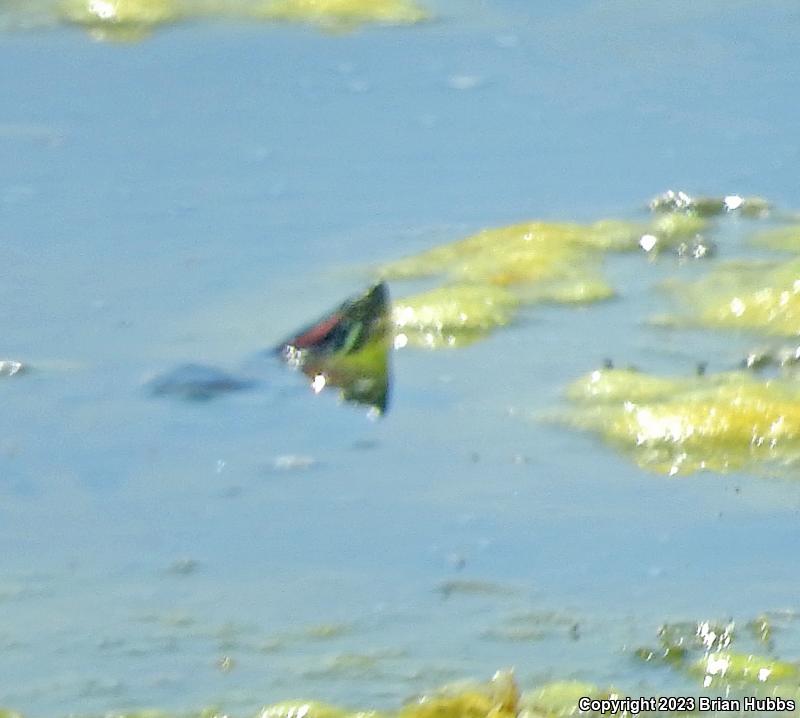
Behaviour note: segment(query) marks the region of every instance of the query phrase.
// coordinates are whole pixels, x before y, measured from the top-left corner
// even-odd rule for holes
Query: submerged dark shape
[[[255,384],[252,380],[237,377],[215,367],[190,363],[182,365],[166,373],[156,377],[148,383],[149,390],[155,396],[171,396],[190,401],[203,401],[211,399],[222,394],[248,389]]]
[[[390,307],[388,289],[384,282],[380,282],[361,295],[348,299],[335,310],[276,346],[275,351],[288,365],[301,371],[312,380],[312,387],[316,393],[326,386],[339,387],[344,400],[373,407],[382,413],[387,409],[390,383],[389,356],[391,335],[390,326]]]

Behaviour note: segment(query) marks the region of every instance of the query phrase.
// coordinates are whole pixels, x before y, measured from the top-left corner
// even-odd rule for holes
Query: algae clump
[[[396,718],[516,718],[519,712],[520,695],[511,671],[498,671],[489,683],[484,685],[461,685],[443,689],[439,692],[431,695],[425,695],[405,706],[398,712]]]
[[[651,377],[633,370],[597,370],[571,384],[566,395],[577,406],[558,418],[572,427],[597,433],[607,442],[631,457],[641,467],[651,471],[672,475],[702,470],[725,472],[763,461],[789,465],[800,459],[800,386],[785,379],[761,380],[744,371],[680,378]]]
[[[727,684],[741,684],[745,685],[771,683],[788,680],[796,680],[800,673],[796,664],[778,660],[768,657],[731,652],[709,653],[691,667],[692,672],[704,675],[704,687],[709,687],[723,681]]]
[[[86,28],[96,40],[135,41],[146,37],[155,27],[179,20],[183,15],[175,0],[62,0],[59,6],[59,14],[66,21]]]
[[[558,277],[584,262],[596,261],[599,255],[591,251],[624,251],[636,248],[642,229],[638,224],[606,219],[591,225],[564,223],[530,222],[483,230],[473,235],[379,267],[378,273],[386,278],[402,279],[441,275],[447,275],[460,280],[466,279],[504,286]]]
[[[156,27],[189,17],[217,17],[247,20],[262,20],[312,23],[330,29],[347,29],[368,23],[390,25],[412,24],[428,19],[428,14],[410,0],[264,0],[257,2],[241,0],[59,0],[58,13],[64,21],[85,27],[95,39],[115,41],[138,41],[148,36]]]
[[[396,328],[395,346],[399,348],[409,344],[430,348],[465,346],[483,337],[495,328],[507,325],[511,321],[519,300],[504,288],[487,285],[461,284],[442,287],[396,300],[392,310],[392,320]]]
[[[498,671],[489,683],[467,683],[444,688],[439,691],[421,696],[402,707],[399,711],[383,714],[372,711],[347,711],[322,703],[310,701],[296,701],[284,702],[265,707],[258,713],[258,718],[379,718],[383,716],[395,718],[516,718],[519,712],[519,693],[512,674],[507,671]]]
[[[643,662],[683,667],[692,654],[718,652],[727,649],[733,641],[735,625],[732,621],[724,625],[703,621],[698,622],[679,622],[662,625],[658,631],[660,647],[656,648],[638,648],[634,654]]]
[[[596,261],[604,252],[630,252],[642,247],[644,238],[649,238],[662,247],[676,247],[683,241],[697,235],[709,226],[708,220],[701,216],[678,214],[665,214],[645,223],[611,219],[600,220],[591,224],[533,221],[482,230],[463,239],[438,246],[420,253],[381,265],[378,269],[379,276],[389,279],[407,279],[440,275],[504,285],[535,281],[557,277],[567,269],[583,263]]]
[[[436,247],[418,254],[381,265],[376,272],[383,278],[402,279],[441,277],[445,283],[437,288],[397,301],[393,313],[393,321],[401,335],[399,346],[410,344],[432,348],[465,346],[483,337],[493,329],[509,324],[519,305],[538,302],[554,302],[566,304],[588,304],[613,297],[615,290],[601,277],[599,269],[603,250],[635,248],[639,232],[638,226],[623,222],[605,221],[586,226],[577,224],[532,222],[484,230],[461,240]]]
[[[771,209],[771,204],[766,200],[760,197],[745,197],[735,194],[718,197],[692,196],[685,192],[670,190],[650,200],[649,207],[651,211],[661,213],[682,213],[706,217],[732,213],[737,213],[747,217],[760,218],[768,215]]]
[[[427,13],[419,6],[408,0],[269,0],[254,11],[255,16],[265,19],[281,21],[307,22],[334,28],[347,28],[369,23],[393,25],[418,23],[428,19]]]
[[[758,331],[773,335],[792,336],[800,334],[800,259],[783,262],[730,262],[721,266],[704,278],[689,284],[676,284],[671,287],[691,309],[691,313],[686,313],[670,319],[670,323],[713,328],[738,328]]]
[[[658,663],[666,664],[688,676],[702,679],[702,688],[723,692],[727,696],[733,697],[742,695],[795,697],[798,693],[797,683],[800,676],[800,664],[748,651],[747,646],[732,648],[735,636],[733,620],[724,625],[707,621],[666,624],[659,629],[660,649],[639,649],[635,654],[649,663],[658,657]]]
[[[378,266],[374,273],[383,280],[402,280],[436,278],[443,283],[440,287],[399,302],[392,316],[401,335],[399,347],[409,343],[433,348],[463,346],[485,336],[491,329],[508,324],[517,305],[549,302],[570,305],[587,305],[615,297],[615,290],[603,277],[601,269],[605,254],[612,253],[674,249],[682,256],[704,257],[712,253],[713,243],[699,235],[709,224],[704,217],[682,214],[661,215],[646,223],[607,219],[588,224],[532,221],[482,230],[466,237]]]
[[[600,267],[607,252],[631,252],[640,248],[645,237],[651,240],[654,246],[674,248],[706,227],[706,220],[696,217],[668,216],[659,218],[648,224],[616,220],[603,220],[588,224],[532,221],[496,228],[485,229],[458,241],[447,243],[408,257],[386,263],[376,269],[381,278],[399,280],[439,277],[458,286],[502,287],[510,291],[520,303],[553,302],[563,304],[588,304],[614,297],[615,291],[601,275]]]
[[[264,707],[258,714],[258,718],[345,718],[351,715],[346,711],[323,703],[312,701],[287,701]],[[367,713],[359,715],[371,715]]]
[[[552,266],[563,260],[565,251],[573,257],[567,242],[577,234],[578,225],[556,224],[533,222],[492,229],[486,229],[460,240],[435,247],[415,255],[384,264],[378,270],[380,275],[390,279],[405,279],[431,276],[443,274],[471,275],[476,279],[481,274],[490,275],[507,263],[512,264],[514,260],[506,259],[509,255],[517,260],[527,255],[529,264],[537,262],[541,265],[541,274],[546,274]],[[482,273],[483,264],[489,265]]]

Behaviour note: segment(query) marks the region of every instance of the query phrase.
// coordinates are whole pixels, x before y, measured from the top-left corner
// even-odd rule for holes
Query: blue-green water
[[[748,337],[657,330],[642,321],[667,303],[652,287],[665,277],[699,271],[666,259],[653,266],[634,256],[608,262],[622,299],[589,309],[537,308],[513,327],[461,352],[397,352],[392,410],[382,422],[307,392],[298,378],[266,364],[263,388],[196,405],[153,399],[142,387],[147,378],[186,360],[213,363],[235,371],[253,356],[368,283],[367,266],[490,226],[531,218],[586,220],[635,216],[646,198],[671,186],[710,193],[762,194],[785,208],[799,207],[797,113],[800,12],[794,2],[684,3],[572,2],[555,5],[510,1],[439,4],[436,23],[331,36],[303,27],[187,21],[134,45],[101,44],[49,21],[46,3],[34,28],[19,29],[20,6],[4,3],[0,89],[0,355],[32,364],[30,374],[0,380],[0,702],[36,717],[150,706],[180,709],[216,704],[239,714],[283,698],[307,696],[354,706],[394,706],[421,690],[514,664],[523,687],[566,677],[657,693],[686,686],[630,658],[666,619],[734,618],[743,622],[765,610],[795,609],[800,482],[702,474],[674,481],[645,474],[593,439],[536,422],[534,416],[557,402],[564,384],[609,358],[659,371],[690,371],[699,360],[718,370],[736,364]],[[544,636],[527,642],[502,639],[504,625],[530,612],[543,616]],[[470,579],[497,583],[497,591],[478,596],[441,590],[445,581]],[[783,658],[800,658],[800,635],[788,622],[777,642]],[[313,627],[343,623],[340,636],[320,639]],[[301,466],[286,471],[282,457],[297,457]]]

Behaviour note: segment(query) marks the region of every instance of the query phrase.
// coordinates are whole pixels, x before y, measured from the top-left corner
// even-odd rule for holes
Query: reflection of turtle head
[[[290,366],[302,370],[304,374],[312,379],[312,387],[317,391],[327,385],[339,387],[345,400],[371,406],[381,412],[386,411],[389,389],[389,374],[388,357],[391,337],[389,324],[390,306],[387,286],[382,282],[373,286],[362,295],[349,299],[332,312],[294,336],[280,343],[275,350]]]

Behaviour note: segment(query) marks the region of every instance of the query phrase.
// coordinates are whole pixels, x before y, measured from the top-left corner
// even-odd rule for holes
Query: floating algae
[[[505,326],[510,322],[519,303],[518,299],[506,289],[489,285],[460,284],[445,286],[395,301],[392,311],[392,320],[396,330],[395,346],[400,348],[408,344],[431,348],[464,346],[484,337],[495,328]]]
[[[744,686],[759,683],[774,683],[790,680],[796,680],[800,675],[797,664],[779,661],[771,657],[725,651],[725,652],[710,653],[689,667],[691,672],[703,676],[703,687],[709,687],[724,681],[725,685],[738,684]]]
[[[639,245],[647,254],[656,255],[666,251],[671,251],[681,258],[690,259],[702,259],[713,255],[716,249],[715,243],[706,236],[705,232],[709,227],[709,221],[703,217],[689,214],[672,213],[659,216],[652,223],[648,231],[639,238]]]
[[[64,21],[85,27],[96,40],[137,41],[147,36],[158,26],[176,21],[182,18],[183,14],[176,0],[61,0],[59,12]]]
[[[616,294],[614,288],[603,278],[599,272],[585,267],[577,267],[570,271],[566,271],[559,277],[529,285],[523,285],[515,288],[514,293],[523,304],[540,303],[551,303],[567,305],[580,305],[591,304],[613,298]]]
[[[243,20],[305,22],[333,29],[345,29],[369,23],[391,25],[418,23],[429,17],[424,10],[409,0],[138,0],[60,0],[58,12],[63,21],[86,28],[95,39],[117,41],[135,41],[143,39],[159,26],[191,17],[219,17]]]
[[[792,224],[784,227],[775,228],[756,233],[753,238],[753,244],[770,249],[794,252],[800,251],[800,225],[796,224]]]
[[[344,710],[323,703],[312,701],[287,701],[264,707],[258,714],[258,718],[345,718],[351,714]],[[364,717],[376,714],[370,712],[357,714]]]
[[[649,251],[655,243],[660,248],[678,248],[681,243],[696,236],[709,228],[708,220],[699,216],[676,214],[658,215],[649,224],[608,219],[585,225],[570,223],[528,222],[484,230],[463,239],[436,247],[418,254],[385,264],[378,268],[379,275],[388,279],[403,279],[445,275],[458,279],[467,279],[505,285],[556,278],[576,264],[597,262],[602,252],[628,252],[643,248]]]
[[[748,650],[749,644],[734,650],[734,623],[730,622],[724,626],[705,621],[694,623],[687,622],[664,625],[659,630],[660,649],[638,649],[634,654],[646,662],[664,663],[688,676],[701,680],[703,688],[721,691],[725,696],[732,697],[739,695],[778,695],[788,698],[796,698],[798,691],[797,681],[800,676],[800,666],[796,663],[758,654]]]
[[[433,348],[466,346],[511,321],[519,305],[546,302],[571,305],[595,303],[613,297],[616,291],[601,275],[603,256],[609,252],[631,252],[642,248],[654,254],[665,249],[696,257],[710,255],[713,244],[699,235],[708,223],[704,218],[684,215],[664,215],[647,224],[616,220],[602,220],[592,224],[529,222],[483,230],[466,238],[379,266],[376,271],[381,278],[399,280],[439,277],[445,284],[431,290],[396,301],[392,316],[398,335],[396,347],[411,345]]]
[[[767,216],[772,206],[765,199],[758,197],[744,197],[735,194],[722,197],[708,197],[700,196],[694,197],[685,192],[670,190],[650,200],[649,207],[651,211],[662,213],[676,212],[704,217],[708,217],[732,213],[737,213],[747,217],[760,218]]]
[[[483,259],[496,267],[502,260],[506,253],[528,249],[530,254],[541,262],[543,269],[559,262],[567,243],[557,241],[563,237],[572,235],[575,225],[549,225],[545,223],[529,223],[494,229],[487,229],[461,240],[441,245],[411,256],[384,264],[378,268],[379,275],[387,279],[406,279],[458,273],[463,271],[464,263]]]
[[[354,629],[354,625],[347,623],[327,623],[310,626],[303,631],[303,635],[307,638],[314,640],[329,640],[339,638],[353,633]]]
[[[532,282],[559,277],[577,264],[597,262],[599,255],[588,250],[619,251],[634,250],[644,229],[643,225],[613,220],[606,220],[590,225],[562,223],[531,222],[484,230],[468,237],[379,267],[378,274],[389,279],[402,279],[443,275],[459,280],[468,280],[505,286],[523,282]]]
[[[398,712],[377,713],[373,711],[347,711],[322,703],[310,701],[289,701],[265,707],[258,714],[258,718],[379,718],[383,716],[387,718],[516,718],[519,711],[519,693],[511,673],[501,671],[496,673],[492,681],[486,684],[465,684],[443,689],[434,693],[424,695],[404,706]]]
[[[612,688],[600,688],[592,684],[573,680],[551,682],[520,694],[512,671],[498,671],[489,683],[461,682],[421,696],[394,711],[349,710],[317,701],[293,700],[267,705],[256,713],[257,718],[565,718],[576,715],[595,716],[606,715],[615,707],[618,715],[625,716],[633,715],[623,694]],[[796,665],[768,658],[731,653],[706,655],[706,662],[686,662],[678,667],[684,674],[709,676],[706,670],[711,664],[712,681],[704,680],[704,687],[724,691],[727,698],[744,695],[760,697],[781,696],[785,703],[784,709],[793,710],[800,693],[796,684],[797,670]],[[230,714],[217,708],[207,708],[200,711],[178,714],[149,709],[112,714],[118,718],[219,718]],[[686,715],[685,711],[645,710],[639,716],[673,716]],[[0,708],[0,718],[23,718],[19,714]],[[709,715],[720,715],[712,708],[702,711]],[[729,666],[726,670],[717,670],[717,666]],[[586,702],[595,702],[587,707]]]
[[[321,667],[305,670],[302,674],[305,678],[341,680],[346,679],[368,681],[380,678],[383,674],[380,658],[373,655],[353,653],[343,653],[332,657]]]
[[[413,24],[429,19],[427,13],[419,6],[408,0],[268,0],[253,11],[254,16],[271,20],[313,23],[324,27],[344,29],[370,23],[390,25]]]
[[[615,291],[602,276],[600,269],[605,252],[633,252],[643,246],[646,250],[686,247],[708,223],[702,217],[664,216],[646,224],[615,220],[603,220],[590,224],[530,222],[483,230],[471,236],[378,267],[377,274],[382,278],[395,280],[441,277],[446,285],[400,302],[394,312],[395,323],[413,343],[430,347],[465,345],[485,335],[490,330],[508,323],[517,304],[548,302],[564,304],[589,304],[614,297]],[[693,252],[694,256],[706,255],[707,243]]]
[[[286,701],[266,706],[257,713],[257,718],[516,718],[521,714],[522,706],[519,693],[511,671],[498,671],[489,683],[470,682],[444,688],[435,692],[423,695],[395,711],[379,713],[373,710],[351,711],[317,701]],[[549,711],[526,709],[530,718],[566,715],[567,703],[574,709],[575,703],[570,695],[566,700],[555,694],[546,704],[558,710]],[[169,714],[158,711],[146,710],[129,713],[115,714],[119,718],[168,718]],[[182,718],[214,718],[228,714],[216,709],[207,709]],[[0,718],[22,718],[18,714],[0,709]]]
[[[456,595],[473,596],[487,596],[500,597],[512,595],[516,590],[512,587],[495,582],[476,579],[452,579],[441,582],[435,589],[446,599]]]
[[[679,316],[658,320],[663,323],[714,328],[738,328],[758,331],[772,335],[791,336],[800,334],[800,259],[783,262],[730,262],[720,266],[707,276],[693,283],[676,283],[670,287],[687,306],[687,311]]]
[[[519,712],[520,695],[512,674],[507,671],[498,671],[488,684],[466,685],[459,685],[452,688],[445,688],[435,694],[425,695],[405,706],[397,714],[397,718],[516,718]]]
[[[768,367],[788,369],[797,366],[800,362],[800,346],[795,342],[782,345],[751,350],[742,361],[741,366],[755,371],[760,371]]]
[[[326,658],[320,666],[302,671],[302,675],[306,678],[320,679],[369,681],[378,679],[386,676],[392,662],[407,655],[402,649],[386,649],[363,652],[341,652]]]
[[[800,386],[786,379],[762,380],[745,371],[735,371],[714,375],[671,378],[653,377],[633,370],[596,370],[568,387],[567,396],[577,406],[560,417],[567,425],[597,433],[613,446],[631,457],[641,468],[671,475],[699,470],[730,471],[764,461],[788,465],[800,460]]]
[[[528,643],[539,642],[546,638],[548,634],[542,630],[532,626],[517,626],[503,625],[489,628],[482,632],[481,636],[486,639],[496,641],[512,643]]]
[[[691,656],[709,652],[727,650],[733,641],[735,624],[731,621],[724,625],[712,623],[708,621],[698,622],[676,622],[662,625],[658,630],[659,648],[639,648],[634,654],[645,663],[661,663],[669,665],[684,665]]]
[[[432,290],[398,300],[392,314],[398,336],[395,345],[401,347],[409,344],[431,348],[465,346],[484,337],[494,329],[509,324],[520,304],[545,301],[572,304],[590,303],[611,297],[615,292],[599,274],[602,250],[634,249],[641,233],[638,225],[615,221],[605,221],[586,226],[576,224],[534,222],[484,230],[472,236],[378,267],[378,275],[388,279],[405,279],[440,276],[447,283]]]
[[[580,622],[573,617],[553,612],[525,611],[508,616],[501,624],[490,628],[483,632],[483,637],[494,640],[513,642],[525,642],[538,641],[556,635],[567,636],[574,641],[580,634]]]

